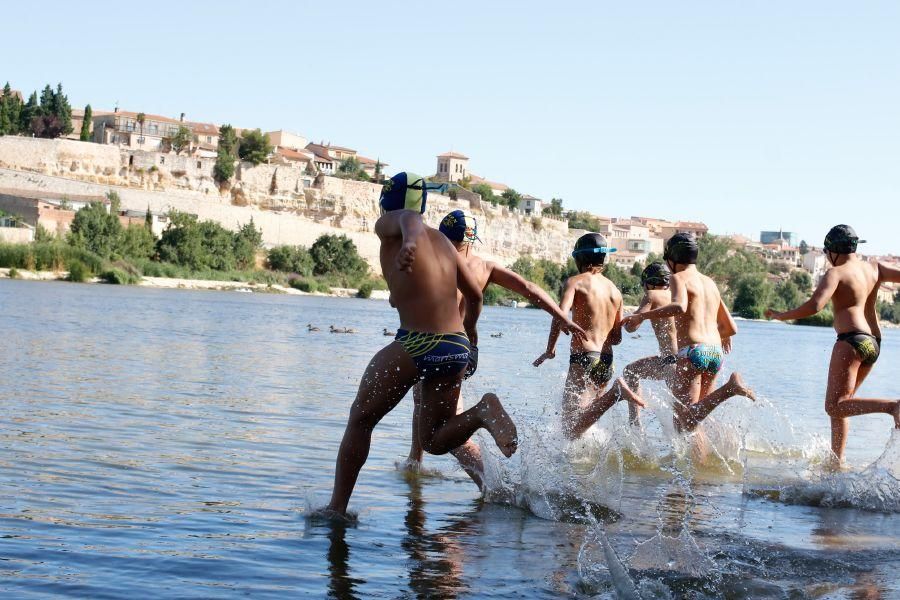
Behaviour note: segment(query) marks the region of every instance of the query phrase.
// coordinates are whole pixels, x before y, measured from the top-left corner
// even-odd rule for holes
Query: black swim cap
[[[641,282],[643,286],[656,286],[669,287],[671,272],[665,264],[657,261],[649,264],[643,271],[641,275]]]
[[[616,252],[616,248],[607,247],[607,241],[605,237],[598,233],[588,233],[581,236],[576,242],[572,255],[579,269],[582,269],[586,267],[604,264],[606,255],[612,253]]]
[[[672,261],[677,264],[695,264],[697,260],[699,252],[699,248],[696,239],[690,233],[675,233],[666,243],[663,259]]]
[[[858,243],[865,243],[865,240],[860,240],[854,229],[850,226],[845,224],[841,224],[833,227],[826,236],[824,242],[824,247],[826,251],[832,252],[838,254],[848,254],[856,252]]]

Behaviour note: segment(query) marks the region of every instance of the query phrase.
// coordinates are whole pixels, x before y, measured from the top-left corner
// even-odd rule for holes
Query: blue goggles
[[[615,248],[602,246],[600,247],[591,248],[585,249],[575,250],[571,253],[572,257],[581,254],[609,254],[614,253],[618,250]]]

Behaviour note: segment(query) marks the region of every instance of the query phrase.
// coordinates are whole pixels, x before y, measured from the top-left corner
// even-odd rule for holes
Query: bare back
[[[675,331],[675,319],[673,318],[651,320],[651,324],[658,342],[659,348],[660,356],[671,356],[676,354],[678,349]],[[666,306],[671,303],[671,293],[669,289],[648,289],[645,294],[648,310],[652,310]]]
[[[400,236],[381,237],[380,259],[382,270],[390,290],[392,304],[398,309],[401,327],[408,330],[429,333],[463,332],[463,323],[457,299],[457,263],[456,250],[443,234],[427,226],[424,234],[417,241],[415,264],[410,272],[399,271],[395,260],[404,242]]]
[[[880,338],[881,333],[876,310],[877,292],[879,285],[878,266],[853,257],[841,265],[832,267],[825,276],[836,279],[836,285],[832,298],[834,314],[834,327],[837,333],[859,332],[868,333]]]
[[[567,287],[575,288],[572,304],[572,320],[584,330],[586,334],[582,340],[579,336],[573,336],[571,342],[571,351],[593,351],[610,352],[613,344],[619,341],[610,339],[610,334],[620,323],[622,307],[622,296],[614,284],[600,273],[587,272],[571,277],[567,283]]]
[[[722,343],[718,328],[717,316],[721,302],[721,295],[714,281],[701,273],[694,266],[690,266],[685,270],[672,275],[672,293],[673,297],[687,294],[687,309],[685,313],[675,317],[675,326],[678,346],[683,347],[697,343],[717,345]]]

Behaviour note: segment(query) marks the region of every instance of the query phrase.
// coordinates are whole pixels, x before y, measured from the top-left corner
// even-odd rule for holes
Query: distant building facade
[[[783,240],[791,247],[798,247],[799,243],[796,233],[792,232],[780,231],[760,231],[760,243],[764,245],[769,244],[777,243],[781,240]]]
[[[437,171],[435,177],[436,181],[456,182],[468,176],[468,164],[469,158],[459,153],[453,152],[447,152],[437,156]]]

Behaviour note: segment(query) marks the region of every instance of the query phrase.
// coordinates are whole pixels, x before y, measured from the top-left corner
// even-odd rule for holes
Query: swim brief
[[[469,366],[471,347],[467,336],[462,332],[441,334],[416,332],[399,329],[395,338],[413,360],[418,370],[419,379],[429,379],[439,377],[451,376],[460,374]]]
[[[713,374],[717,374],[721,368],[724,361],[724,353],[722,347],[718,345],[706,344],[694,344],[680,348],[677,357],[688,359],[695,369]]]
[[[571,353],[569,364],[576,364],[582,367],[593,383],[599,387],[603,387],[611,380],[614,373],[613,357],[613,353],[604,353],[593,351],[584,351]]]
[[[464,379],[467,379],[474,375],[477,369],[478,363],[478,348],[472,344],[470,347],[470,351],[466,369],[464,375]]]
[[[879,357],[881,340],[868,333],[855,331],[839,334],[836,341],[843,341],[848,343],[853,347],[860,359],[863,365],[873,365]]]

